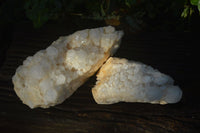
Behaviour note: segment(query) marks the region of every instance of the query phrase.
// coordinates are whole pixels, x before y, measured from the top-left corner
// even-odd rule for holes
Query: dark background
[[[149,0],[148,2],[136,0],[131,3],[129,7],[124,3],[110,1],[110,5],[108,9],[106,1],[100,1],[96,0],[92,2],[77,0],[73,1],[68,1],[50,0],[50,3],[41,3],[37,0],[33,4],[31,0],[27,2],[10,0],[4,0],[0,2],[1,7],[0,12],[0,79],[0,132],[53,132],[132,132],[140,132],[155,133],[159,132],[170,133],[200,133],[200,109],[199,96],[200,92],[199,79],[199,63],[198,53],[200,21],[199,12],[196,6],[183,2],[177,1],[177,3],[171,0],[167,1]],[[61,104],[47,109],[36,108],[32,110],[22,103],[13,90],[13,85],[11,79],[15,72],[16,68],[20,65],[27,56],[31,56],[39,50],[44,49],[60,36],[68,35],[78,30],[100,27],[108,25],[115,25],[116,29],[124,30],[125,34],[122,40],[121,46],[114,56],[121,57],[142,62],[149,65],[174,78],[176,85],[179,85],[183,92],[183,96],[180,102],[176,104],[162,105],[155,105],[144,103],[119,103],[111,105],[97,105],[93,99],[91,92],[91,88],[95,85],[96,77],[92,77],[71,96],[71,97]],[[193,10],[193,13],[184,18],[180,16],[187,5]],[[105,14],[102,14],[101,7],[102,4]],[[117,15],[121,16],[119,20],[115,19]],[[37,20],[42,17],[41,21]],[[37,5],[35,9],[33,5]]]

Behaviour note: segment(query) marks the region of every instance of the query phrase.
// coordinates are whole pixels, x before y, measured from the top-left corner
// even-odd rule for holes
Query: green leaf
[[[191,4],[197,6],[199,11],[200,11],[200,0],[191,0],[191,2],[190,0]]]
[[[100,6],[101,11],[101,15],[104,17],[106,14],[104,10],[103,5]]]
[[[192,15],[194,11],[193,8],[190,8],[189,13],[190,17]]]
[[[200,13],[200,0],[198,2],[198,9]]]
[[[27,0],[24,5],[24,10],[25,8],[27,18],[28,18],[32,21],[35,28],[39,28],[49,20],[52,20],[58,18],[59,13],[61,10],[61,1],[59,0],[55,1],[57,0]]]
[[[189,14],[189,8],[190,7],[186,6],[181,15],[181,17],[186,18]]]
[[[131,7],[130,3],[126,0],[125,1],[126,6],[128,6],[130,8]]]
[[[125,5],[130,8],[131,8],[132,5],[138,2],[135,0],[125,0]]]
[[[197,7],[199,0],[190,0],[190,2],[192,5],[196,5]]]

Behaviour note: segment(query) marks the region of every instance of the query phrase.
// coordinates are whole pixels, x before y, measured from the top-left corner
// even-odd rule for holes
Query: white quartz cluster
[[[92,90],[93,96],[95,100],[98,104],[111,104],[116,103],[121,101],[126,102],[146,102],[155,104],[159,104],[176,103],[181,99],[182,95],[182,91],[178,86],[174,86],[174,81],[170,76],[166,75],[151,67],[141,63],[132,61],[129,61],[125,59],[115,58],[110,57],[107,61],[101,68],[97,76],[97,80],[96,86]]]
[[[55,41],[47,48],[38,52],[33,56],[28,57],[23,63],[24,64],[18,67],[15,74],[12,79],[14,85],[14,89],[16,93],[20,98],[23,102],[31,108],[39,107],[46,108],[63,102],[67,98],[72,95],[75,90],[85,82],[90,76],[94,74],[107,59],[119,46],[120,40],[123,34],[123,31],[116,31],[113,27],[110,26],[106,27],[92,29],[89,29],[78,31],[73,34],[68,36],[62,37]]]

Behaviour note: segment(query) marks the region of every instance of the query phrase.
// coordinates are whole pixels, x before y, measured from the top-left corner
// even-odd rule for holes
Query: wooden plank
[[[83,29],[92,27],[96,24],[89,26],[76,27],[72,23],[71,26],[50,24],[40,30],[35,30],[28,24],[22,24],[24,28],[16,27],[12,44],[7,52],[6,61],[0,69],[0,132],[29,132],[33,133],[44,132],[50,133],[59,132],[67,132],[71,133],[76,132],[93,132],[97,133],[106,132],[140,132],[153,133],[157,132],[168,133],[191,133],[189,132],[200,133],[200,113],[199,92],[198,75],[195,69],[196,56],[195,49],[195,40],[192,34],[188,33],[144,33],[134,34],[126,31],[120,48],[115,56],[122,57],[143,62],[147,64],[151,65],[159,70],[172,76],[183,90],[183,97],[180,103],[165,106],[140,103],[119,103],[111,105],[97,105],[93,99],[91,92],[91,88],[95,85],[96,77],[92,77],[71,96],[71,97],[61,104],[47,109],[43,109],[39,108],[31,110],[19,100],[14,91],[11,79],[17,67],[22,64],[23,60],[28,56],[32,55],[39,50],[46,48],[49,44],[63,34],[69,34],[81,27]]]

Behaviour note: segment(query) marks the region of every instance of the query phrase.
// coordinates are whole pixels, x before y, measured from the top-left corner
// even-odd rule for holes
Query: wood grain
[[[140,61],[160,70],[162,72],[170,75],[174,78],[176,82],[183,90],[183,97],[180,103],[167,105],[156,105],[141,103],[119,103],[111,105],[100,105],[96,104],[92,97],[91,89],[95,84],[95,76],[92,77],[82,86],[68,99],[60,105],[46,109],[37,108],[32,110],[22,103],[16,95],[13,89],[13,85],[11,79],[16,69],[26,57],[32,55],[39,50],[44,49],[60,36],[70,34],[79,29],[91,28],[102,24],[95,25],[95,24],[89,26],[85,25],[79,26],[75,24],[71,23],[71,25],[59,24],[49,24],[45,27],[39,30],[34,30],[29,23],[22,23],[15,27],[12,43],[6,54],[6,59],[0,70],[0,133],[11,132],[25,132],[34,133],[42,132],[53,133],[58,132],[79,133],[86,132],[92,133],[113,132],[117,133],[121,132],[126,133],[140,132],[151,133],[156,133],[160,132],[165,133],[200,133],[200,110],[198,77],[196,66],[197,56],[195,38],[192,33],[169,33],[163,32],[153,33],[149,32],[133,33],[126,31],[120,48],[115,56],[126,58],[133,60]]]

